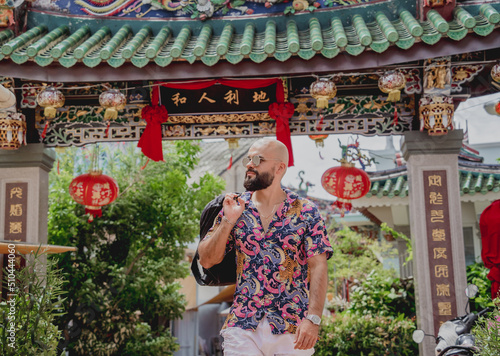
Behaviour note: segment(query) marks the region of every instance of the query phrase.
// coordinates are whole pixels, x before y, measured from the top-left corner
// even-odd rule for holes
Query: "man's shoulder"
[[[288,195],[288,200],[290,207],[289,214],[302,214],[305,212],[315,215],[316,212],[318,212],[318,208],[316,204],[312,201],[306,198],[300,196],[293,192],[289,190],[285,190]]]

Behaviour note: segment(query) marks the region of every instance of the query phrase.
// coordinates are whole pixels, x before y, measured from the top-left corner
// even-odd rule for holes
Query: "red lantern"
[[[69,187],[69,193],[76,202],[85,206],[85,212],[89,214],[89,222],[93,221],[93,218],[102,216],[102,212],[101,207],[110,204],[117,198],[119,191],[118,185],[114,179],[104,174],[100,171],[92,171],[86,174],[83,174],[73,179]]]
[[[321,181],[324,188],[327,192],[337,197],[337,201],[332,204],[341,209],[343,217],[344,211],[350,211],[352,207],[351,201],[354,199],[358,199],[366,195],[370,188],[370,180],[366,172],[355,167],[353,163],[343,161],[340,166],[329,168],[323,175]]]
[[[495,109],[496,113],[500,115],[500,101],[495,105]]]

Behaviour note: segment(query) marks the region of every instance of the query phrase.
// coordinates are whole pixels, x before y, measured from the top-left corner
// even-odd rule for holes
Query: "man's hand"
[[[294,342],[295,344],[294,349],[305,350],[313,348],[316,343],[318,339],[319,329],[319,325],[314,325],[311,321],[304,319],[298,327]]]
[[[233,223],[237,221],[243,212],[245,208],[245,201],[235,193],[228,193],[225,197],[223,204],[224,216],[228,219]]]

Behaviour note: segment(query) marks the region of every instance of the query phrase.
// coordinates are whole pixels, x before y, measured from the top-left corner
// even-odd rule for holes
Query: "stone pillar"
[[[462,130],[454,130],[443,136],[430,136],[425,132],[406,132],[402,144],[402,151],[408,167],[410,224],[412,242],[418,328],[429,334],[437,335],[439,324],[464,313],[467,300],[464,293],[466,285],[466,275],[458,167],[458,155],[462,144],[463,134]],[[427,336],[420,346],[419,356],[434,356],[435,340]]]
[[[48,190],[49,174],[55,159],[55,154],[53,150],[45,149],[43,144],[29,144],[16,150],[0,150],[0,240],[24,241],[34,243],[47,243]]]

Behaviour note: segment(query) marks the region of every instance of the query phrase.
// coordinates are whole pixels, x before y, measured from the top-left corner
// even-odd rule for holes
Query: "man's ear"
[[[285,163],[284,162],[280,162],[279,167],[277,173],[280,173],[284,175],[284,172],[285,174],[287,168]]]

